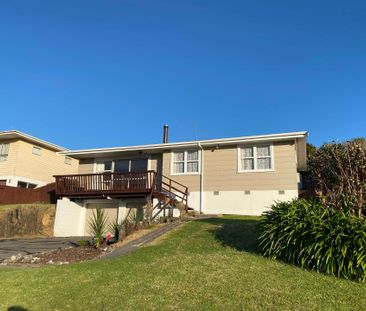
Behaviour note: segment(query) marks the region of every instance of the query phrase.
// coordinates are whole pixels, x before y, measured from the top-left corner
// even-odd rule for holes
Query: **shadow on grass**
[[[28,309],[26,309],[20,306],[12,306],[7,309],[9,311],[28,311]]]
[[[258,254],[259,252],[258,244],[259,226],[259,219],[241,219],[219,218],[210,218],[199,221],[204,222],[215,225],[214,227],[210,232],[214,235],[215,239],[222,243],[222,245],[231,247],[239,251],[243,251]]]

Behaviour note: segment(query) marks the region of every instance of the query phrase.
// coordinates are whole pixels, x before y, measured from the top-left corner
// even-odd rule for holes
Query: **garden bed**
[[[85,247],[72,247],[64,249],[59,249],[47,252],[38,253],[32,254],[22,254],[14,255],[2,261],[1,265],[10,266],[28,266],[51,265],[60,265],[91,260],[102,257],[102,256],[111,251],[111,247],[100,248],[96,248],[92,246],[87,246]]]
[[[72,263],[88,261],[101,258],[108,253],[125,246],[129,242],[136,240],[147,234],[160,228],[166,224],[155,224],[146,228],[142,228],[130,234],[120,241],[109,245],[103,245],[99,248],[89,245],[87,240],[79,241],[80,244],[82,241],[84,246],[77,245],[76,242],[74,247],[62,248],[50,251],[38,253],[28,254],[19,253],[3,260],[0,265],[5,266],[24,266],[26,267],[48,265],[63,265]]]

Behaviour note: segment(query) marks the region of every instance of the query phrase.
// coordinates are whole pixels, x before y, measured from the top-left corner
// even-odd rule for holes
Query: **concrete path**
[[[102,259],[110,259],[119,257],[131,252],[137,249],[146,244],[151,242],[161,236],[171,231],[178,226],[183,223],[179,221],[176,222],[170,223],[158,229],[148,233],[134,240],[133,240],[121,247],[116,249],[105,256],[102,257]]]
[[[19,239],[12,239],[0,240],[0,261],[13,255],[17,255],[18,253],[25,254],[30,254],[48,251],[55,250],[61,248],[67,248],[74,245],[72,243],[86,238],[82,237],[77,237],[57,238],[51,237],[53,238],[41,238]]]

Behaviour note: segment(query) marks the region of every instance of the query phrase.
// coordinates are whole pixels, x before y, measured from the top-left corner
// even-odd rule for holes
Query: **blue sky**
[[[170,141],[176,141],[307,130],[311,133],[309,141],[317,145],[330,140],[342,140],[366,135],[366,1],[282,1],[213,1],[139,1],[106,0],[94,1],[49,1],[1,1],[0,9],[0,130],[17,129],[72,149],[79,148],[119,146],[161,142],[163,123],[170,124]]]

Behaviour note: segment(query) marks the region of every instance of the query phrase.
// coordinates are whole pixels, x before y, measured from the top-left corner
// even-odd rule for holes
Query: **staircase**
[[[153,220],[162,213],[164,217],[168,216],[169,218],[173,216],[173,208],[177,207],[178,204],[182,204],[182,208],[186,211],[188,210],[188,188],[184,185],[166,176],[162,175],[157,175],[154,184],[152,194],[152,198],[158,200],[158,202],[153,208]]]

